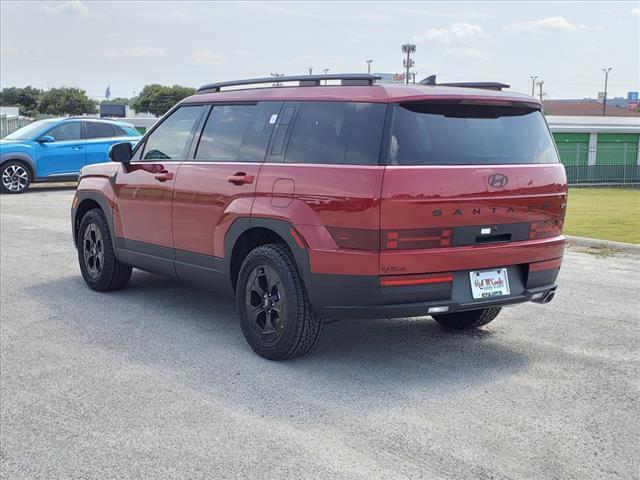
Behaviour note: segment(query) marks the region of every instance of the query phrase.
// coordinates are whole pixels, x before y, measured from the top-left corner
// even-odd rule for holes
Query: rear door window
[[[141,159],[146,160],[182,160],[186,158],[186,151],[191,142],[196,125],[206,106],[184,106],[178,108],[155,129],[150,134],[145,143]]]
[[[116,133],[114,128],[111,124],[99,122],[85,122],[87,129],[87,139],[108,138],[116,136]]]
[[[417,103],[396,106],[393,119],[387,162],[391,165],[504,164],[554,163],[558,161],[552,139],[540,110],[524,107],[506,106]]]
[[[247,162],[263,162],[276,118],[283,102],[262,102],[256,105],[215,105],[212,109],[202,131],[195,155],[195,160],[206,161]]]
[[[46,135],[52,136],[56,142],[61,141],[67,141],[78,140],[82,138],[81,129],[81,121],[72,121],[70,122],[66,122],[51,129]]]
[[[378,165],[386,106],[382,104],[347,102],[303,102],[294,122],[285,157],[285,163]]]

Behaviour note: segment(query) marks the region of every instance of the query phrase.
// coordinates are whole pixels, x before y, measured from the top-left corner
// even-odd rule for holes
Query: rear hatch
[[[546,248],[550,242],[562,243],[561,233],[566,203],[566,177],[544,118],[537,106],[500,101],[496,102],[459,101],[455,102],[418,102],[395,105],[388,144],[385,148],[386,165],[381,196],[381,250],[380,273],[384,275],[400,275],[473,269],[533,262],[561,256],[562,248]]]

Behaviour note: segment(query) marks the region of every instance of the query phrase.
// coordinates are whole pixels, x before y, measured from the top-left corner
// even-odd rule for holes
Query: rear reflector
[[[428,310],[427,314],[440,313],[445,313],[449,311],[449,306],[439,306],[435,307],[429,307]]]
[[[426,229],[413,229],[391,230],[385,230],[381,231],[381,245],[383,250],[395,250],[437,248],[450,247],[452,243],[452,229],[448,228],[428,228]]]
[[[453,274],[449,273],[438,273],[440,274],[418,275],[411,275],[385,276],[380,277],[380,286],[402,286],[421,285],[428,284],[449,283],[453,281]]]
[[[337,227],[326,227],[338,246],[341,248],[361,250],[368,250],[379,251],[379,236],[377,230],[351,228]]]
[[[540,262],[531,263],[529,266],[529,272],[535,272],[554,269],[560,267],[563,259],[561,258],[554,259],[546,261]]]
[[[561,219],[552,219],[552,220],[536,222],[532,222],[530,228],[529,240],[548,238],[558,236],[562,234],[563,220]]]

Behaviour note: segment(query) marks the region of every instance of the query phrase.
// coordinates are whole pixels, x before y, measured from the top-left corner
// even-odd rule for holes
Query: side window
[[[212,108],[201,135],[195,156],[195,160],[212,161],[235,161],[238,156],[245,132],[251,121],[256,105],[217,105]]]
[[[115,125],[112,127],[115,129],[116,133],[115,135],[118,136],[129,136],[129,135],[122,127]]]
[[[141,160],[154,160],[158,159],[167,160],[182,160],[185,158],[186,150],[193,134],[196,124],[205,108],[204,106],[184,106],[177,109],[156,128],[146,140],[142,154]]]
[[[64,141],[79,140],[82,138],[81,131],[81,121],[74,121],[72,122],[66,122],[53,128],[45,134],[51,136],[57,141]]]
[[[87,130],[87,139],[103,138],[107,138],[117,136],[114,128],[111,124],[100,122],[93,122],[89,121],[85,123]]]
[[[338,164],[378,165],[386,105],[382,104],[344,102],[304,102],[301,107],[293,126],[285,157],[285,163]]]

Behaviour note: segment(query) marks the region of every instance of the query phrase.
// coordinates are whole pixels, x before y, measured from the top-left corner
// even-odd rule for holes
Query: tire
[[[318,340],[322,327],[322,321],[314,312],[295,263],[287,249],[280,245],[272,244],[257,247],[248,254],[241,266],[236,287],[236,298],[242,331],[246,340],[255,353],[270,360],[282,360],[301,356],[309,352]]]
[[[7,194],[15,194],[24,193],[30,185],[32,181],[32,175],[30,169],[25,163],[18,161],[7,161],[0,168],[0,192]]]
[[[120,263],[116,258],[107,221],[103,211],[97,208],[88,211],[83,217],[77,234],[78,258],[81,272],[85,281],[90,288],[97,291],[112,291],[121,289],[129,282],[132,272],[132,267]]]
[[[447,328],[455,330],[465,330],[474,329],[486,325],[496,318],[502,309],[501,307],[492,307],[484,309],[458,312],[448,314],[436,315],[431,316],[441,325]]]

